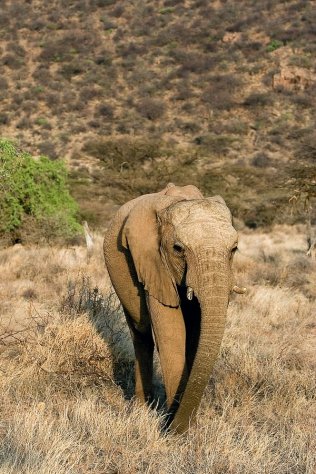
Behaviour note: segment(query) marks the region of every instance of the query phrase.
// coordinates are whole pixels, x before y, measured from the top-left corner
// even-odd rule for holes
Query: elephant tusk
[[[190,302],[193,298],[194,294],[194,292],[192,288],[188,286],[187,289],[187,294],[186,292],[187,298]]]
[[[241,294],[245,294],[247,292],[247,288],[243,287],[240,287],[236,285],[231,289],[236,293]]]

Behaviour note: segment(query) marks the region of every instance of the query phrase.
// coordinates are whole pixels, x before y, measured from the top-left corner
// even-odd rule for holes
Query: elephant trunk
[[[179,433],[183,433],[188,429],[190,421],[194,418],[195,414],[212,371],[216,359],[218,355],[224,331],[227,309],[229,294],[229,272],[227,258],[223,255],[215,254],[213,249],[203,250],[203,254],[195,255],[195,262],[188,271],[188,284],[193,290],[199,302],[201,310],[201,318],[200,335],[195,357],[189,377],[178,409],[171,424],[171,429],[175,429]],[[194,280],[190,279],[190,273],[199,276]],[[190,333],[186,335],[190,338]]]

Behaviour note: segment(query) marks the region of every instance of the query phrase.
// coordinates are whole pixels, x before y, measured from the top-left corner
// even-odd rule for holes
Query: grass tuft
[[[102,236],[95,235],[95,252],[87,260],[86,249],[79,245],[69,248],[16,246],[0,251],[0,261],[3,278],[1,307],[2,319],[0,331],[0,474],[36,473],[126,473],[135,472],[179,474],[204,473],[255,474],[313,474],[316,462],[314,446],[315,406],[315,291],[315,263],[305,257],[305,238],[302,227],[277,226],[271,232],[255,231],[241,233],[239,247],[234,262],[236,283],[249,288],[246,296],[232,295],[221,351],[198,412],[197,422],[185,436],[178,437],[161,432],[164,419],[163,411],[139,405],[131,396],[133,389],[133,352],[125,321],[104,269],[102,255]],[[161,396],[161,382],[156,378],[157,397]],[[297,280],[302,273],[306,276],[303,285]]]

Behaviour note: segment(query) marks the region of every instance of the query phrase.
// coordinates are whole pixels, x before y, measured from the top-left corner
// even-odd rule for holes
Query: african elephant
[[[194,417],[218,354],[223,334],[230,291],[242,292],[238,287],[233,288],[231,267],[233,255],[237,247],[237,233],[232,225],[231,213],[220,196],[205,198],[195,186],[178,187],[171,183],[160,192],[141,196],[123,205],[118,211],[105,235],[104,246],[105,261],[114,288],[122,304],[133,341],[136,356],[135,371],[136,397],[144,402],[151,399],[154,342],[158,348],[170,417],[170,427],[180,433],[185,432]]]

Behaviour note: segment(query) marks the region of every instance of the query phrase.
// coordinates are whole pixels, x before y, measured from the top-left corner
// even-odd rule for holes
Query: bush
[[[8,114],[4,113],[0,113],[0,124],[5,125],[9,123],[10,121]]]
[[[208,78],[210,83],[207,88],[204,92],[202,96],[202,101],[207,104],[211,105],[211,107],[220,110],[230,110],[235,104],[233,94],[238,90],[242,83],[239,77],[230,74],[218,75],[214,75]]]
[[[0,77],[0,90],[8,89],[9,85],[7,80],[3,77]]]
[[[107,50],[102,50],[96,57],[94,61],[95,61],[96,64],[106,66],[111,66],[112,62],[111,54],[112,53]]]
[[[114,17],[119,18],[122,16],[125,11],[125,10],[123,5],[116,5],[114,9],[108,12],[108,14]]]
[[[39,229],[46,228],[49,233],[48,238],[69,236],[78,232],[80,227],[76,219],[77,205],[69,193],[67,186],[67,176],[64,164],[60,161],[51,162],[47,157],[42,156],[36,160],[29,154],[18,150],[14,144],[7,140],[0,139],[0,175],[1,179],[0,196],[0,233],[5,234],[19,230],[23,231],[23,226],[29,217]]]
[[[309,108],[313,107],[313,104],[310,98],[307,94],[305,96],[302,92],[301,94],[293,95],[292,99],[291,97],[291,102],[298,106],[298,107],[305,108]]]
[[[272,52],[281,47],[284,45],[282,41],[275,39],[273,39],[268,45],[266,49],[268,53],[269,52]]]
[[[165,108],[163,103],[164,102],[149,98],[147,98],[143,100],[137,105],[137,111],[144,117],[150,120],[155,120],[161,118],[164,114]]]
[[[272,162],[271,158],[266,154],[263,152],[261,153],[257,153],[253,158],[251,162],[253,166],[260,168],[265,168],[271,166]]]
[[[95,117],[99,117],[100,116],[104,118],[111,119],[114,117],[113,108],[110,104],[104,103],[97,107],[97,109],[95,112]]]
[[[170,51],[170,55],[175,61],[181,65],[180,73],[186,72],[201,73],[208,71],[213,68],[215,64],[215,60],[210,56],[206,54],[203,54],[195,52],[189,52],[183,49],[175,49]]]
[[[50,159],[54,159],[54,160],[58,158],[54,143],[53,143],[50,141],[42,141],[38,146],[40,153],[50,158]]]
[[[194,143],[201,146],[213,154],[218,155],[222,155],[228,152],[234,141],[236,141],[235,137],[227,135],[223,135],[207,134],[209,135],[199,136],[194,139]]]
[[[152,140],[136,140],[127,138],[125,139],[121,139],[91,140],[86,143],[83,149],[84,152],[104,162],[106,166],[120,171],[122,165],[129,168],[134,167],[138,168],[147,161],[150,161],[163,155],[167,155],[168,151],[162,148],[162,146],[158,141]]]
[[[306,166],[309,162],[313,167],[316,160],[316,132],[312,130],[312,131],[306,133],[302,141],[297,146],[295,153],[295,158],[298,160],[304,161]]]
[[[80,100],[85,102],[93,99],[102,95],[102,91],[101,87],[99,90],[97,87],[91,86],[86,86],[81,89],[80,92],[79,96]]]
[[[19,129],[32,129],[32,125],[31,120],[27,117],[22,117],[16,124],[16,128]]]
[[[13,54],[7,54],[2,57],[2,64],[12,69],[18,69],[23,66],[23,61],[22,59],[17,57]]]
[[[81,74],[85,71],[86,67],[83,62],[83,61],[78,59],[74,59],[74,60],[68,62],[61,67],[60,72],[62,76],[69,80],[74,76],[80,75]]]
[[[271,105],[273,101],[271,96],[267,93],[260,93],[254,92],[249,95],[244,101],[244,106],[251,107],[257,107]]]

